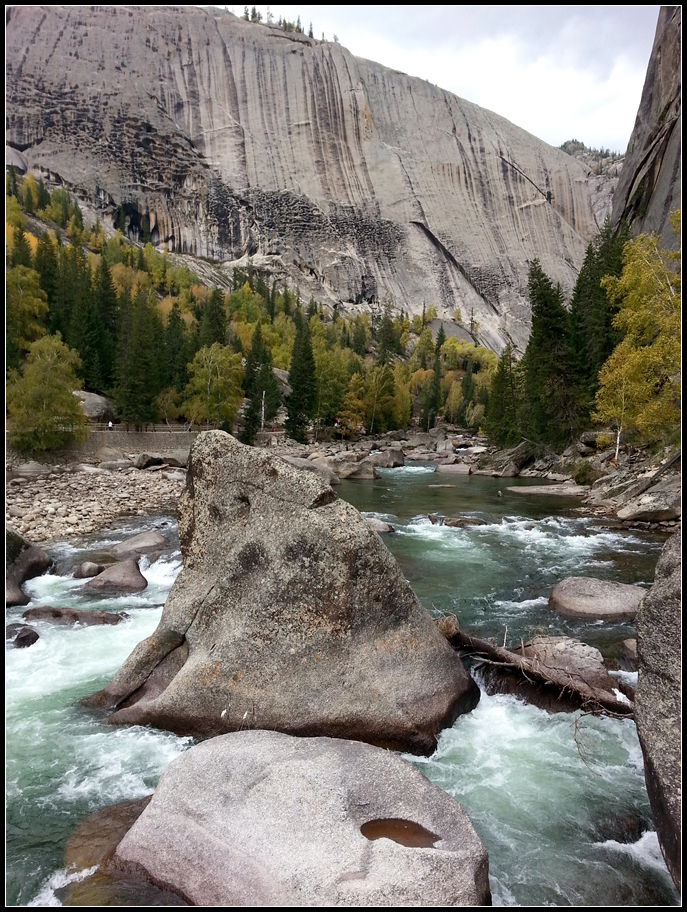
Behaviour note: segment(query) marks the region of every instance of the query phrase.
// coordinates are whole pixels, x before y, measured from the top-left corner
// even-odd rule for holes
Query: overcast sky
[[[624,152],[634,125],[658,18],[659,6],[310,6],[272,6],[268,8],[276,20],[281,16],[295,22],[299,14],[306,32],[312,21],[315,38],[335,36],[353,53],[426,80],[503,116],[556,147],[571,137],[583,141],[587,146]],[[265,20],[268,6],[255,4]],[[244,6],[228,6],[239,16]]]

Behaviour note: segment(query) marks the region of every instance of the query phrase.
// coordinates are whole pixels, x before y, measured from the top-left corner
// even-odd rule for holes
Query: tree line
[[[506,446],[525,438],[560,449],[577,438],[581,431],[603,424],[614,433],[617,455],[622,433],[629,433],[639,442],[677,443],[679,439],[681,384],[681,346],[680,335],[681,303],[680,254],[662,250],[654,234],[630,240],[626,227],[615,233],[608,220],[597,238],[589,246],[568,307],[566,307],[560,287],[553,283],[536,260],[530,265],[527,289],[532,312],[532,328],[524,356],[518,362],[509,344],[502,353],[492,382],[489,406],[485,415],[484,429],[495,443]],[[680,211],[670,217],[677,237],[680,233]]]
[[[650,254],[607,225],[589,248],[569,305],[536,260],[530,265],[528,289],[532,311],[532,332],[523,358],[518,362],[509,344],[499,359],[482,345],[446,337],[442,323],[435,338],[429,326],[438,313],[432,304],[413,316],[395,312],[390,299],[376,312],[345,317],[310,302],[252,266],[234,270],[228,290],[203,286],[196,274],[151,247],[130,244],[119,231],[107,240],[100,222],[85,230],[78,205],[62,187],[50,193],[30,176],[19,182],[11,170],[7,180],[7,311],[6,338],[10,443],[38,451],[82,430],[76,411],[69,417],[62,387],[81,388],[113,397],[122,421],[138,426],[160,420],[235,429],[243,441],[252,444],[261,425],[273,421],[284,399],[274,369],[288,382],[285,429],[297,441],[328,427],[344,437],[407,428],[413,419],[425,431],[441,419],[474,431],[483,430],[500,446],[525,438],[561,448],[594,421],[655,434],[658,418],[631,418],[641,397],[635,378],[667,352],[666,319],[653,323],[654,338],[638,317],[629,318],[625,300],[634,300],[629,275]],[[672,367],[661,375],[655,362],[650,375],[662,407],[646,406],[653,416],[675,417],[667,402],[674,390]],[[35,213],[53,227],[36,238],[26,232],[26,213]],[[49,357],[62,363],[64,370],[46,373],[37,392],[37,364]],[[610,396],[621,376],[625,391],[621,413],[611,415]],[[665,280],[670,288],[662,315],[675,306],[675,268]],[[49,374],[62,389],[53,407],[45,388]],[[671,265],[653,241],[652,262]],[[632,341],[646,353],[632,361],[629,349]]]

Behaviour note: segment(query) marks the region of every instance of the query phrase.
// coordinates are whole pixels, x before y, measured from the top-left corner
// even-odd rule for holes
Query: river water
[[[489,852],[493,902],[504,905],[678,904],[680,900],[664,865],[653,827],[643,777],[641,752],[633,722],[584,717],[575,738],[575,714],[549,714],[509,696],[488,696],[483,690],[479,706],[443,733],[432,758],[410,758],[435,783],[461,801]],[[76,824],[104,806],[150,794],[167,764],[193,741],[142,727],[113,728],[79,701],[105,685],[138,642],[153,631],[182,560],[178,551],[150,565],[144,557],[140,567],[150,586],[139,596],[101,600],[81,596],[82,581],[49,573],[25,585],[33,604],[126,611],[130,619],[116,626],[63,628],[37,624],[41,639],[29,648],[6,652],[6,803],[7,807],[6,898],[9,905],[59,905],[67,885],[83,876],[64,867],[63,849]],[[622,640],[634,632],[631,626],[590,624],[562,619],[548,611],[547,598],[556,582],[568,575],[584,575],[650,586],[663,538],[590,522],[574,513],[575,503],[555,497],[525,497],[507,492],[504,479],[437,475],[427,466],[382,471],[382,480],[342,483],[337,493],[364,512],[390,521],[397,531],[383,537],[424,605],[430,610],[456,612],[465,631],[514,644],[536,632],[576,635],[614,657]],[[48,549],[56,561],[76,563],[145,528],[156,527],[177,544],[175,521],[161,516],[123,522],[115,529],[85,538],[76,546],[60,542]],[[477,517],[486,524],[458,530],[429,523],[428,512]],[[23,608],[7,611],[7,623],[20,619]],[[120,901],[135,905],[135,896]]]

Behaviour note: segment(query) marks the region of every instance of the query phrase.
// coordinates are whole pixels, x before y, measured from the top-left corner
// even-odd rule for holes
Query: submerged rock
[[[170,887],[195,905],[367,906],[390,905],[476,905],[490,903],[487,853],[462,807],[445,792],[428,781],[416,768],[392,753],[358,742],[325,738],[300,739],[273,732],[259,731],[229,734],[190,748],[167,767],[149,804],[116,849],[116,861],[142,867],[156,883]]]
[[[637,617],[638,682],[635,697],[636,724],[644,758],[646,784],[659,841],[668,869],[679,891],[681,884],[681,674],[682,663],[681,640],[681,533],[677,532],[666,542],[656,568],[654,585],[644,599]]]
[[[113,613],[96,610],[80,610],[47,606],[38,606],[24,612],[23,618],[28,621],[46,621],[60,625],[74,625],[79,624],[83,626],[108,625],[115,625],[129,617],[125,612]]]
[[[641,600],[647,593],[640,587],[587,577],[571,577],[565,579],[555,587],[549,599],[549,607],[563,615],[569,617],[603,620],[633,619],[636,615]]]
[[[107,688],[90,699],[92,703],[114,708],[113,723],[150,724],[180,733],[211,736],[250,726],[309,736],[324,735],[363,740],[386,747],[427,753],[433,751],[438,733],[476,705],[480,694],[457,655],[440,635],[387,550],[356,509],[338,499],[329,484],[316,473],[301,470],[270,454],[241,444],[220,430],[200,434],[191,449],[186,489],[179,503],[179,536],[184,565],[171,590],[158,629],[135,649]]]

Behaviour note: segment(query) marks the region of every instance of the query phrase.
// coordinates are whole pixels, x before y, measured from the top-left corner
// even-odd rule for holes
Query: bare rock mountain
[[[465,320],[473,314],[480,342],[500,351],[509,337],[522,348],[529,333],[530,312],[525,296],[528,263],[537,256],[546,272],[568,292],[597,227],[584,168],[574,160],[499,116],[426,82],[351,55],[344,47],[243,20],[217,7],[13,7],[6,12],[6,142],[25,156],[28,166],[59,178],[115,223],[123,212],[128,231],[135,236],[146,218],[154,244],[230,263],[248,255],[324,303],[372,307],[388,298],[415,313],[432,301],[446,317],[458,306]]]
[[[662,238],[663,245],[674,249],[677,242],[668,221],[669,212],[681,206],[681,6],[663,6],[660,11],[653,48],[648,67],[640,105],[626,155],[623,172],[614,196],[613,217],[617,223],[622,218],[629,223],[634,234],[654,232]]]

